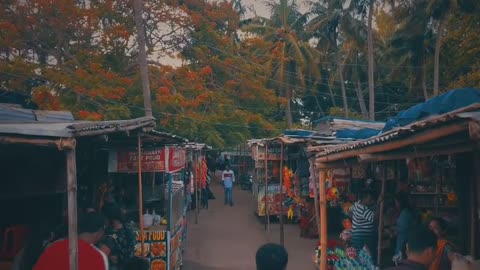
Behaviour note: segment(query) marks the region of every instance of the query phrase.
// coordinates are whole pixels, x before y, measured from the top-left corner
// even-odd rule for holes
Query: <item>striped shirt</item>
[[[375,212],[370,207],[364,205],[357,201],[351,208],[350,210],[352,214],[352,234],[364,239],[370,237],[375,231],[375,224],[374,220]]]

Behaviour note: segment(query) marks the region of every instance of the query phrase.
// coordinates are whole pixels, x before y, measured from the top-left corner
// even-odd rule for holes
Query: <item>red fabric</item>
[[[68,240],[59,240],[46,249],[39,259],[33,270],[69,270],[69,252],[68,247],[69,243]],[[108,261],[104,253],[92,245],[80,239],[78,241],[78,270],[108,270]]]

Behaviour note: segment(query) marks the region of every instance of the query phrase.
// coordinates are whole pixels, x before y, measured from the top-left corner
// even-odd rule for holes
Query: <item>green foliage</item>
[[[302,13],[295,1],[281,0],[269,2],[271,13],[268,18],[257,17],[244,19],[246,9],[241,1],[145,0],[144,17],[153,107],[159,128],[219,148],[226,148],[250,138],[277,136],[284,128],[303,127],[303,123],[328,115],[338,116],[361,119],[368,115],[367,50],[367,7],[372,2],[365,0],[324,0],[313,3],[307,12]],[[133,9],[129,1],[4,1],[0,14],[0,88],[31,95],[41,109],[58,110],[71,110],[77,118],[93,120],[120,119],[143,116],[143,101],[137,59],[137,49]],[[476,12],[479,2],[474,0],[454,1],[435,0],[422,1],[401,0],[397,1],[376,1],[374,38],[375,50],[375,105],[377,119],[385,119],[422,100],[432,92],[433,56],[439,21],[448,17],[440,53],[440,88],[444,91],[455,87],[480,87],[480,13]],[[164,55],[181,61],[182,65],[173,67],[157,63]]]

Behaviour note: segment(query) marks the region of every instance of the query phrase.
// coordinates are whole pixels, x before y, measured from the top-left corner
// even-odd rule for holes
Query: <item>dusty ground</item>
[[[279,243],[279,224],[271,224],[270,234],[266,232],[264,226],[253,213],[253,201],[251,193],[236,188],[233,193],[234,207],[224,206],[223,201],[223,190],[220,184],[214,184],[212,189],[217,199],[209,201],[209,209],[200,211],[198,218],[198,224],[195,224],[195,215],[192,210],[189,214],[189,224],[183,269],[188,270],[255,270],[255,253],[258,247],[264,243],[273,242]],[[287,269],[306,270],[314,269],[312,259],[316,240],[299,238],[300,233],[298,225],[285,225],[285,245],[289,254],[289,264]]]

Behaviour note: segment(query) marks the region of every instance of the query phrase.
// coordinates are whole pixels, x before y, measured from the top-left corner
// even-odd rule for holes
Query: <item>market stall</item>
[[[182,264],[182,253],[184,238],[184,231],[186,224],[183,170],[186,162],[184,148],[171,146],[159,147],[151,147],[145,146],[134,149],[118,149],[109,151],[109,163],[108,168],[113,177],[123,174],[128,174],[139,177],[138,200],[138,205],[133,205],[134,209],[126,209],[137,213],[137,217],[141,216],[139,222],[133,221],[134,227],[138,242],[135,248],[135,255],[149,260],[151,269],[179,269]]]
[[[77,168],[77,157],[80,152],[96,144],[83,144],[87,139],[90,143],[99,142],[105,142],[105,138],[118,135],[123,136],[129,132],[152,129],[155,121],[151,118],[142,118],[127,120],[92,122],[88,121],[74,121],[70,112],[52,112],[28,110],[12,106],[1,105],[0,110],[0,143],[2,163],[2,191],[1,198],[10,202],[3,205],[10,205],[15,200],[25,207],[25,212],[14,213],[10,215],[2,210],[3,223],[9,226],[4,231],[0,266],[4,267],[4,262],[11,263],[13,259],[26,242],[29,228],[24,225],[31,225],[37,214],[42,214],[38,221],[44,221],[57,214],[60,216],[59,225],[63,222],[62,212],[66,210],[68,221],[67,225],[68,231],[67,236],[69,240],[70,269],[74,270],[78,269],[77,218],[77,176],[80,172]],[[43,208],[47,203],[51,212],[46,213]],[[19,213],[23,214],[22,220],[16,219]]]
[[[480,159],[478,155],[478,141],[480,137],[480,104],[480,91],[472,88],[452,91],[409,109],[388,121],[386,126],[381,134],[365,140],[326,149],[316,154],[316,167],[319,171],[319,185],[324,187],[329,178],[327,171],[337,168],[363,168],[368,175],[363,177],[372,181],[364,181],[378,191],[380,202],[378,210],[379,214],[377,256],[376,265],[385,266],[385,258],[392,262],[386,251],[393,246],[388,231],[393,224],[388,202],[397,191],[404,191],[409,193],[415,209],[420,209],[423,222],[428,222],[431,217],[439,216],[449,221],[454,231],[450,236],[458,248],[458,252],[478,257],[477,243],[479,239],[479,199],[477,194],[480,186],[479,175]],[[320,244],[322,250],[328,250],[326,215],[327,205],[327,191],[320,191],[320,205],[322,218]],[[320,270],[328,269],[327,261],[328,252],[321,253]]]

